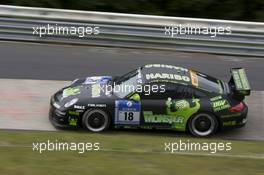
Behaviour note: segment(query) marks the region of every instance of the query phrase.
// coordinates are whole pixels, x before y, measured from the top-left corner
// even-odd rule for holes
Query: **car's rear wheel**
[[[100,132],[108,129],[110,124],[110,119],[107,113],[104,111],[98,109],[94,109],[94,110],[87,111],[84,115],[82,119],[82,123],[84,127],[91,131],[96,132]]]
[[[207,113],[199,113],[197,114],[191,118],[188,124],[189,126],[189,131],[190,131],[192,135],[196,136],[203,137],[211,135],[217,131],[218,126],[218,122],[214,115]]]

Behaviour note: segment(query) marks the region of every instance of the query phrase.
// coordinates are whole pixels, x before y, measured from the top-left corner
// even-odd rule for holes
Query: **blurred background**
[[[98,0],[94,1],[80,0],[15,0],[1,0],[0,4],[11,5],[24,6],[39,7],[82,10],[99,11],[129,13],[146,14],[167,16],[188,17],[202,18],[223,19],[235,20],[250,21],[264,21],[264,0],[132,0],[124,0],[120,1],[114,0]]]

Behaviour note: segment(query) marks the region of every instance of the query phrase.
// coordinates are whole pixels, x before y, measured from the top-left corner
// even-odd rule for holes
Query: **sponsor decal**
[[[74,108],[77,109],[84,110],[85,108],[85,106],[74,105]]]
[[[77,121],[78,121],[76,117],[74,116],[69,116],[68,119],[69,125],[72,126],[76,126],[77,125]]]
[[[171,65],[163,64],[149,64],[144,66],[146,67],[144,68],[163,68],[174,69],[178,71],[181,71],[188,72],[188,69],[184,68]]]
[[[227,100],[223,99],[225,100],[220,100],[212,102],[212,106],[215,113],[216,112],[226,109],[230,107],[230,105]]]
[[[86,106],[91,107],[106,107],[106,104],[89,104]]]
[[[223,118],[227,118],[236,117],[240,117],[241,115],[241,113],[235,113],[237,114],[232,114],[222,115],[219,117]]]
[[[189,108],[190,105],[189,104],[186,100],[178,100],[180,101],[175,101],[175,109],[177,110],[182,109]],[[168,102],[171,102],[171,100],[172,99],[168,98]]]
[[[188,76],[176,74],[160,73],[148,73],[150,74],[146,74],[146,78],[147,80],[156,79],[166,79],[173,80],[182,81],[189,82],[190,80],[190,78]]]
[[[243,89],[250,89],[248,81],[246,77],[245,70],[244,69],[240,69],[239,72],[240,77],[242,86],[243,86]]]
[[[71,115],[79,116],[79,112],[75,111],[69,111],[68,114]]]
[[[131,107],[132,106],[132,102],[130,101],[128,101],[127,104],[128,107]]]
[[[235,121],[229,121],[227,122],[223,122],[223,126],[233,126],[237,125],[237,122]]]
[[[78,110],[80,109],[76,110],[76,112],[81,113],[85,111],[83,110]]]
[[[222,99],[222,96],[220,95],[212,98],[210,98],[210,101],[216,101]]]
[[[122,128],[127,129],[137,129],[139,127],[136,125],[125,125],[123,126],[122,127]]]
[[[80,87],[82,86],[77,86],[75,87],[69,87],[63,90],[62,97],[64,98],[75,95],[80,94],[81,90],[80,92]]]
[[[153,112],[151,111],[143,111],[144,119],[146,123],[166,123],[170,124],[177,123],[182,123],[180,124],[184,123],[184,118],[180,116],[163,115],[161,114],[153,114]]]
[[[236,92],[237,90],[239,94],[245,95],[249,95],[250,93],[250,86],[244,69],[232,69],[232,77],[234,81],[236,89]]]
[[[198,78],[196,72],[190,70],[190,74],[192,85],[197,86],[198,86]]]
[[[140,126],[140,128],[145,129],[153,129],[153,127],[151,126]]]
[[[236,71],[233,72],[233,77],[236,85],[237,87],[237,89],[242,89],[242,84],[240,80],[239,73]]]
[[[172,115],[176,114],[180,114],[181,111],[181,114],[184,110],[188,110],[195,107],[197,108],[198,106],[200,107],[199,103],[199,99],[187,100],[173,100],[170,98],[168,98],[166,102],[167,112],[168,114],[172,114]]]
[[[140,102],[136,102],[127,100],[117,100],[115,103],[115,124],[124,124],[135,125],[139,125],[140,123],[140,116],[141,104]]]
[[[186,125],[189,118],[190,117],[200,109],[200,106],[199,99],[183,100],[174,100],[170,98],[168,98],[168,99],[166,102],[166,109],[167,115],[176,116],[180,116],[184,118],[184,123],[177,123],[171,127],[178,129],[179,130],[185,130]]]
[[[199,99],[183,100],[174,100],[170,98],[168,98],[165,104],[166,106],[166,113],[164,114],[155,114],[154,115],[152,111],[144,111],[143,113],[145,122],[148,123],[166,123],[171,124],[171,128],[172,128],[183,131],[185,130],[187,122],[189,118],[190,117],[200,109],[200,106]]]
[[[112,77],[110,76],[94,76],[92,77],[87,77],[83,84],[93,84],[100,83],[104,83],[112,79]]]
[[[100,88],[101,90],[100,84],[94,84],[91,86],[91,90],[92,98],[100,97],[100,93],[101,91]]]

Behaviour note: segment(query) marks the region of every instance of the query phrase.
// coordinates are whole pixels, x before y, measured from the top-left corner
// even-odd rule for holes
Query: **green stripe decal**
[[[240,79],[244,90],[245,89],[246,91],[246,89],[250,89],[248,81],[246,76],[245,71],[244,69],[240,69],[238,70],[239,72]]]

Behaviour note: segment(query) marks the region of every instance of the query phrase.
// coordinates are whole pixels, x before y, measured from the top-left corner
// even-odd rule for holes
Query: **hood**
[[[114,78],[111,76],[93,76],[91,77],[80,78],[73,80],[75,81],[72,81],[71,85],[85,85],[98,84],[96,83],[102,84],[106,83]]]
[[[111,85],[107,83],[112,80],[112,76],[92,76],[94,77],[89,77],[77,79],[72,82],[71,85],[64,88],[59,91],[55,94],[55,99],[56,101],[60,101],[61,103],[65,103],[70,100],[74,98],[82,99],[93,98],[108,98],[112,96]]]

